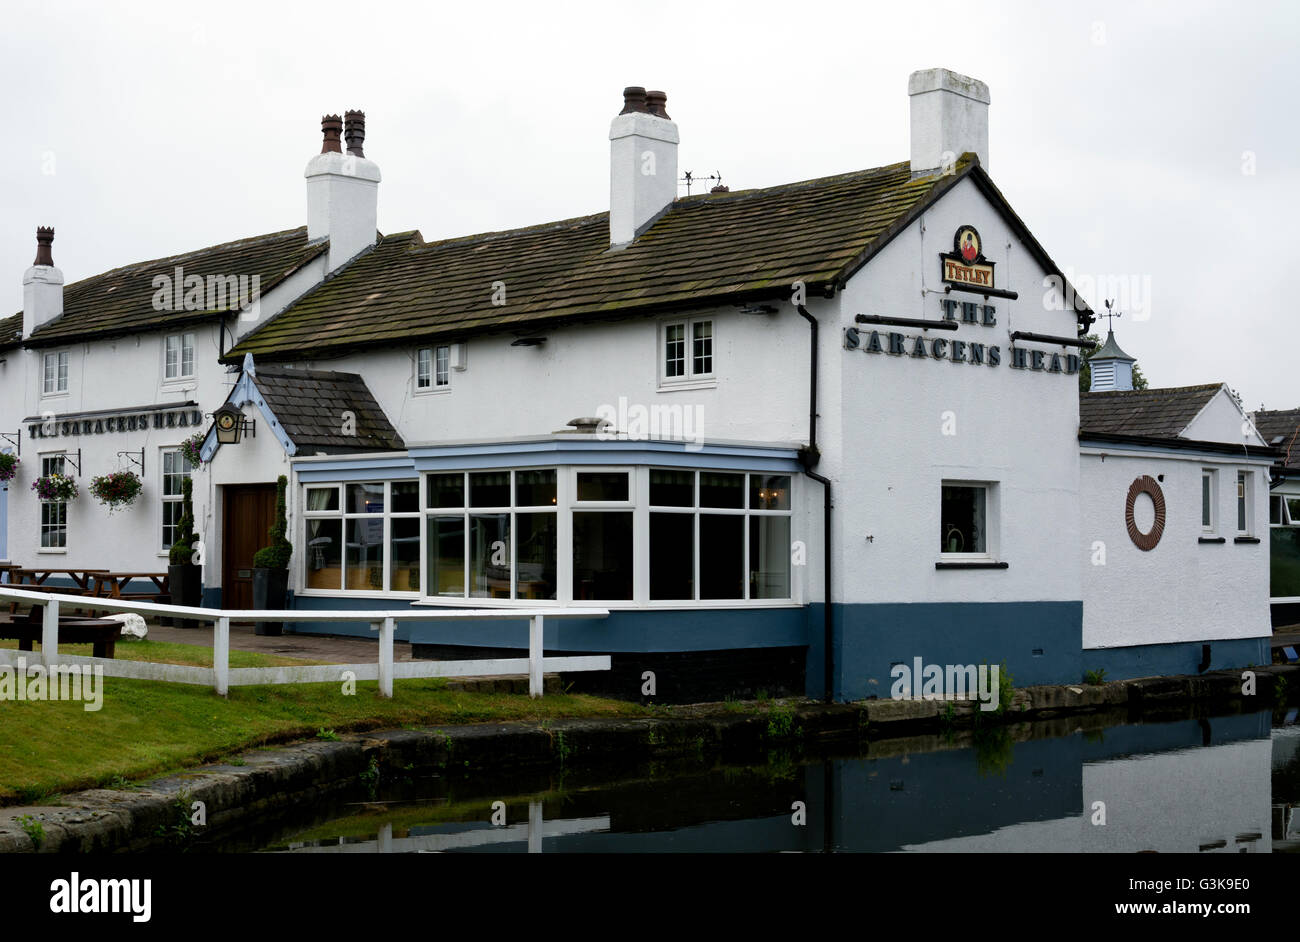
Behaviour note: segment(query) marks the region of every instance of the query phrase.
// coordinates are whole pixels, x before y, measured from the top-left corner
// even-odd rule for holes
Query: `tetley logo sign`
[[[962,225],[954,234],[953,253],[940,255],[942,280],[949,283],[970,285],[978,287],[992,288],[994,284],[994,263],[984,259],[982,252],[982,241],[978,232],[972,225]]]

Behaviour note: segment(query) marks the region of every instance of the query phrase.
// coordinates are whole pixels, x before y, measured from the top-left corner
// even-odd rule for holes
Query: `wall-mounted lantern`
[[[240,410],[226,404],[212,414],[218,443],[223,445],[228,444],[239,444],[243,433],[246,429],[255,438],[255,423],[245,418]]]

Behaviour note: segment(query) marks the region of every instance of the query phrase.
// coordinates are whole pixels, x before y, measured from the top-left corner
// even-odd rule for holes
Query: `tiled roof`
[[[1194,386],[1156,389],[1081,393],[1080,398],[1080,435],[1085,438],[1088,433],[1127,436],[1176,438],[1221,388],[1221,383]]]
[[[1286,467],[1295,468],[1300,466],[1300,408],[1289,410],[1259,411],[1254,413],[1253,418],[1257,430],[1266,443],[1272,444],[1274,438],[1281,437],[1281,442],[1275,446],[1285,457],[1284,463]]]
[[[158,290],[152,282],[157,274],[173,278],[176,267],[182,268],[185,275],[210,276],[260,278],[260,292],[264,296],[276,283],[328,248],[327,240],[308,245],[305,226],[214,246],[183,254],[129,265],[64,286],[64,314],[36,330],[26,345],[42,346],[166,328],[170,326],[210,319],[224,310],[238,310],[237,301],[208,310],[156,310],[153,301]],[[21,329],[21,312],[17,320]]]
[[[810,297],[831,284],[840,284],[921,209],[979,166],[966,156],[953,174],[912,179],[907,163],[776,187],[679,199],[638,240],[620,249],[610,249],[608,212],[522,229],[428,243],[416,232],[393,235],[245,339],[226,356],[234,362],[250,351],[261,361],[309,353],[341,353],[357,347],[455,336],[488,330],[534,330],[546,323],[659,311],[788,294],[794,281],[803,280]],[[494,304],[494,282],[504,286],[504,304]]]
[[[21,313],[5,318],[0,318],[0,351],[17,347],[21,345],[21,337],[23,317]]]
[[[254,381],[287,436],[297,447],[300,454],[402,450],[405,445],[360,375],[348,373],[276,368],[258,364]],[[345,413],[351,413],[355,426],[355,435],[345,434]]]

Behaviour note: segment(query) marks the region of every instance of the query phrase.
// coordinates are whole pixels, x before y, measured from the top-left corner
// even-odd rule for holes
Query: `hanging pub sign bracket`
[[[82,475],[82,450],[78,447],[75,461],[71,458],[71,453],[66,452],[61,456],[65,464],[72,464],[79,476]]]
[[[141,479],[145,478],[145,450],[142,446],[137,457],[137,453],[133,451],[121,451],[117,452],[117,457],[125,457],[133,464],[139,466]]]
[[[21,454],[21,429],[8,433],[0,433],[0,438],[15,446],[16,453],[20,458]]]

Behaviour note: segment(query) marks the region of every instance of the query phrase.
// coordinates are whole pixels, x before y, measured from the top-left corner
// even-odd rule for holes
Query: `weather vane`
[[[1105,306],[1108,312],[1103,317],[1111,319],[1108,323],[1108,333],[1113,332],[1113,318],[1118,318],[1123,317],[1121,313],[1112,311],[1112,300],[1105,300]]]

